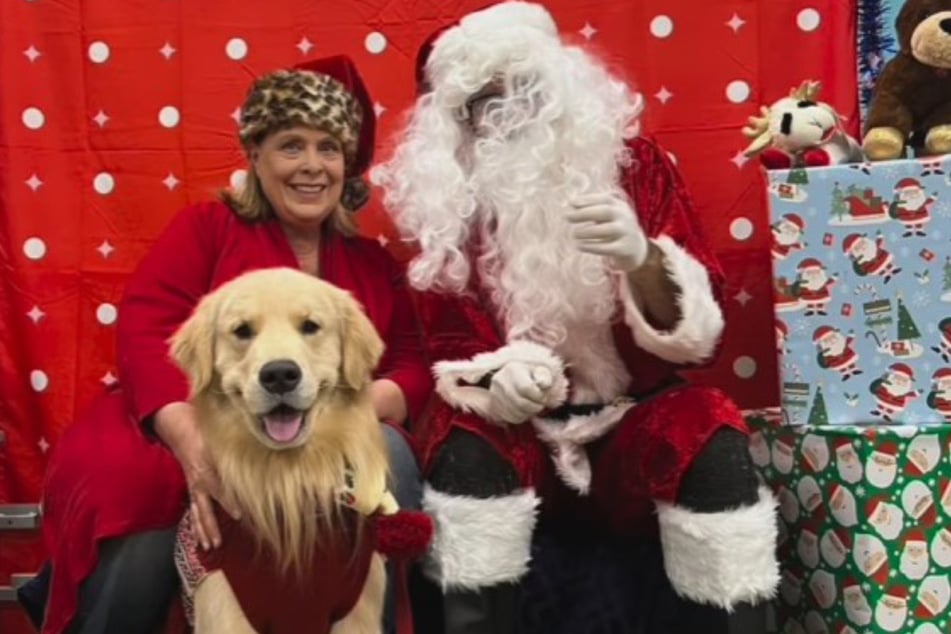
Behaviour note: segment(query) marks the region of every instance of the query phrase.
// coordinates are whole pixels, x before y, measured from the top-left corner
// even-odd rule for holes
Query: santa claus
[[[891,441],[885,441],[873,449],[866,462],[865,469],[866,480],[875,487],[884,489],[892,485],[897,475],[897,444]]]
[[[836,438],[834,444],[837,470],[840,478],[847,483],[854,484],[861,480],[863,473],[862,464],[850,438],[846,437]]]
[[[840,524],[845,527],[850,527],[855,525],[858,521],[856,503],[853,493],[839,484],[835,483],[829,487],[829,505],[832,517]]]
[[[935,201],[934,197],[929,197],[918,180],[908,177],[900,180],[895,187],[895,198],[889,207],[889,215],[903,225],[904,229],[902,237],[921,236],[926,236],[925,227],[931,218],[931,212]]]
[[[919,396],[920,392],[914,388],[914,372],[906,363],[895,363],[890,366],[884,376],[871,382],[869,389],[876,401],[876,408],[870,412],[873,416],[879,416],[885,420],[890,422],[907,408],[911,400]]]
[[[810,569],[815,569],[818,565],[819,561],[818,528],[814,523],[803,526],[799,531],[797,540],[796,551],[800,559],[805,566]]]
[[[784,260],[793,252],[804,248],[802,241],[803,232],[805,227],[803,220],[799,215],[791,213],[783,215],[771,228],[772,236],[772,255],[775,260]]]
[[[927,549],[927,542],[923,531],[919,529],[911,529],[904,537],[904,543],[900,561],[900,571],[907,578],[913,580],[921,580],[927,573],[930,564]]]
[[[643,101],[587,51],[562,43],[551,15],[538,4],[506,2],[469,15],[437,36],[424,60],[425,87],[400,135],[392,158],[374,171],[373,180],[385,189],[384,202],[402,236],[420,247],[409,268],[409,281],[417,291],[439,395],[426,417],[414,425],[428,486],[424,504],[438,525],[426,572],[444,588],[446,631],[506,633],[515,628],[515,596],[527,568],[538,505],[554,523],[562,511],[602,518],[602,528],[624,536],[658,534],[667,578],[681,596],[725,609],[771,597],[777,586],[775,499],[757,483],[747,444],[748,431],[737,407],[721,392],[685,384],[675,370],[712,359],[724,325],[717,297],[724,277],[700,234],[690,198],[668,155],[652,141],[637,135]]]
[[[941,450],[938,436],[934,434],[926,434],[922,433],[915,436],[909,443],[906,453],[908,460],[905,470],[905,474],[916,479],[932,471],[938,464],[941,458]]]
[[[915,519],[917,524],[923,527],[932,527],[936,520],[936,512],[932,490],[926,483],[920,480],[915,480],[908,483],[903,490],[901,495],[902,507],[909,516]]]
[[[837,594],[835,579],[833,575],[827,571],[823,570],[817,570],[811,576],[809,582],[809,586],[813,599],[820,608],[828,609],[836,602]]]
[[[813,434],[807,434],[802,441],[801,450],[803,457],[804,467],[809,470],[817,473],[823,471],[828,464],[830,458],[829,453],[828,442],[825,437]]]
[[[815,258],[806,258],[800,262],[797,268],[797,278],[792,290],[805,305],[805,315],[827,315],[827,308],[832,298],[832,287],[836,281],[834,277],[829,277],[823,264]]]
[[[939,500],[943,510],[947,515],[951,516],[951,479],[942,477],[940,481],[939,486]]]
[[[859,356],[853,349],[855,338],[853,334],[843,335],[839,330],[829,326],[821,326],[813,333],[813,341],[817,349],[817,364],[822,368],[838,372],[843,382],[863,372],[858,366]]]
[[[772,450],[772,462],[775,469],[782,474],[787,474],[791,472],[795,462],[794,458],[795,444],[795,440],[787,437],[780,437],[773,443]]]
[[[750,434],[750,452],[753,462],[760,467],[764,467],[768,465],[770,460],[770,451],[768,442],[765,434],[761,431],[755,431]]]
[[[820,552],[824,561],[832,568],[838,568],[844,563],[850,547],[851,541],[850,532],[842,528],[827,530],[823,535],[820,541]]]
[[[923,580],[918,590],[917,597],[919,604],[915,611],[916,616],[923,620],[934,620],[939,617],[947,615],[946,609],[951,599],[951,584],[947,575],[931,575]]]
[[[892,254],[885,249],[884,237],[878,235],[875,240],[859,234],[849,234],[843,241],[843,250],[848,256],[852,262],[854,272],[861,277],[870,276],[881,276],[886,284],[891,280],[893,276],[899,273],[902,269],[895,266]]]
[[[931,539],[930,550],[931,556],[937,565],[943,568],[947,568],[951,567],[951,529],[944,527]]]
[[[870,499],[865,506],[865,510],[869,525],[873,527],[885,540],[892,540],[897,538],[903,527],[904,515],[900,507],[889,502],[888,498],[879,496]]]
[[[854,539],[853,552],[853,558],[857,567],[863,574],[871,579],[877,585],[882,586],[888,579],[888,557],[885,545],[878,537],[867,533],[858,533]]]
[[[906,588],[901,586],[893,586],[878,601],[875,611],[875,622],[882,629],[888,632],[899,632],[903,627],[908,614],[908,592]]]
[[[946,317],[941,320],[938,325],[938,329],[941,335],[941,339],[938,346],[932,346],[931,349],[939,355],[945,363],[951,363],[951,317]]]
[[[775,335],[776,339],[777,353],[781,356],[788,353],[786,343],[789,333],[788,325],[781,319],[777,318],[775,324]]]
[[[942,417],[943,421],[947,423],[951,422],[951,368],[943,367],[935,371],[932,376],[932,387],[927,397],[927,403],[930,408],[934,410]],[[935,350],[941,352],[936,347]]]
[[[843,582],[842,592],[845,610],[847,619],[855,625],[864,627],[870,623],[872,618],[872,611],[867,599],[861,587],[854,578],[849,577]]]

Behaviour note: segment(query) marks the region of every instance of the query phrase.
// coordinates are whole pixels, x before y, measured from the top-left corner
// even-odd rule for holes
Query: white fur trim
[[[424,490],[423,510],[434,519],[435,532],[430,551],[424,561],[424,572],[434,581],[441,584],[443,589],[474,589],[518,580],[527,572],[530,559],[530,547],[536,521],[536,511],[539,500],[531,488],[515,494],[484,499],[449,495],[428,487]]]
[[[555,467],[562,480],[568,485],[583,495],[589,492],[591,477],[591,466],[583,446],[596,440],[613,428],[633,405],[634,401],[625,401],[606,405],[602,410],[590,415],[571,416],[567,421],[553,419],[537,418],[533,421],[538,437],[552,448]]]
[[[651,240],[663,252],[666,270],[680,291],[677,300],[681,318],[672,330],[663,332],[655,329],[646,321],[637,302],[633,297],[626,279],[621,280],[621,296],[624,307],[625,321],[632,331],[636,343],[642,348],[663,359],[676,363],[701,363],[712,356],[725,324],[722,312],[714,297],[707,269],[666,235]]]
[[[498,421],[497,417],[493,415],[489,391],[483,387],[460,385],[459,381],[471,384],[475,384],[486,375],[499,369],[510,361],[518,361],[547,368],[553,378],[553,385],[548,394],[548,399],[545,404],[547,408],[557,407],[567,399],[568,385],[561,359],[545,346],[526,341],[516,341],[492,352],[478,354],[469,360],[443,361],[434,364],[433,371],[436,380],[435,391],[450,405],[467,412],[473,412],[487,419]]]
[[[695,601],[715,605],[730,611],[737,603],[758,601],[773,597],[780,579],[779,564],[776,555],[778,534],[777,503],[768,488],[760,487],[758,503],[731,510],[711,513],[698,513],[666,503],[657,503],[666,572],[675,590],[681,595]]]

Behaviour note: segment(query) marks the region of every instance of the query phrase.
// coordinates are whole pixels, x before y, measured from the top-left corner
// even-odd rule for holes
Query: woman
[[[111,391],[63,435],[49,466],[44,501],[44,539],[52,560],[52,583],[43,633],[145,633],[161,624],[176,584],[173,560],[174,527],[185,509],[194,514],[198,540],[204,548],[215,548],[221,541],[211,508],[219,485],[207,462],[182,373],[167,359],[167,339],[205,293],[248,270],[292,265],[350,291],[362,305],[388,347],[371,390],[378,417],[386,423],[397,497],[404,507],[419,508],[419,474],[405,438],[395,428],[418,415],[432,387],[401,268],[376,241],[357,237],[352,213],[366,202],[369,190],[360,178],[372,159],[375,123],[371,100],[351,60],[341,56],[315,61],[298,70],[274,72],[255,81],[242,110],[239,137],[250,162],[247,180],[240,193],[188,207],[176,217],[130,279],[119,311],[118,360],[121,388]]]

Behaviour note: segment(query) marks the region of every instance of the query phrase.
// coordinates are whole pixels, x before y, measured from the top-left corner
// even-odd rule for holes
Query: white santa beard
[[[871,607],[863,593],[859,590],[844,590],[845,608],[847,616],[855,625],[865,626],[871,621],[872,615]]]
[[[866,467],[866,478],[870,483],[879,488],[884,488],[889,486],[894,480],[897,473],[897,464],[885,465],[878,463],[873,458]]]
[[[901,207],[906,210],[913,211],[920,209],[925,203],[927,199],[922,191],[910,195],[904,194],[900,202]]]
[[[947,567],[951,566],[951,544],[948,543],[951,539],[947,534],[947,530],[936,536],[932,542],[931,549],[931,553],[933,560],[940,566]]]
[[[819,290],[824,286],[828,279],[825,274],[821,272],[812,277],[806,278],[805,283],[805,287],[809,290]]]
[[[928,573],[929,562],[927,556],[923,556],[919,554],[909,553],[906,549],[902,555],[900,561],[900,569],[903,575],[911,579],[918,580],[923,578]]]
[[[843,481],[850,483],[855,483],[861,480],[863,473],[861,464],[854,457],[851,461],[845,462],[840,460],[837,464],[839,474]]]
[[[886,539],[895,539],[901,531],[903,520],[903,514],[895,507],[889,507],[887,518],[883,519],[881,510],[871,518],[871,522],[879,534]]]
[[[898,631],[902,626],[907,616],[907,607],[896,608],[892,608],[880,601],[876,607],[875,618],[880,627],[890,632]]]
[[[606,324],[615,313],[617,299],[616,290],[603,257],[582,252],[575,246],[570,225],[563,217],[571,208],[569,203],[570,191],[559,168],[526,160],[533,155],[520,140],[510,140],[503,144],[486,142],[476,150],[477,158],[471,179],[475,197],[479,201],[483,230],[483,253],[479,263],[480,272],[511,339],[524,338],[553,347],[562,342],[568,330],[588,324]],[[589,186],[590,192],[606,193],[617,191],[615,170],[611,170],[598,179],[597,169],[592,169],[593,184]]]

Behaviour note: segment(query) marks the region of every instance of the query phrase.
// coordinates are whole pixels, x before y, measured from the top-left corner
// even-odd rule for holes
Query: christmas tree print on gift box
[[[944,200],[949,185],[947,157],[768,172],[771,221],[777,349],[780,366],[784,420],[791,424],[931,424],[951,422],[951,225],[951,200]],[[821,394],[823,416],[813,412]]]
[[[916,426],[879,427],[837,426],[791,428],[752,417],[750,445],[753,462],[778,499],[781,522],[779,552],[782,570],[779,596],[774,604],[779,632],[821,632],[943,634],[951,631],[951,470],[951,427],[931,428]]]

